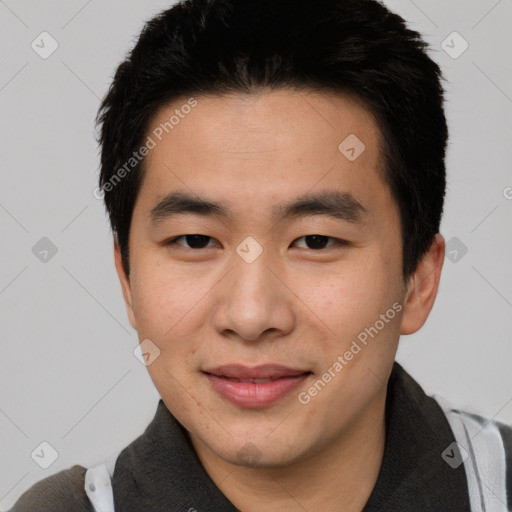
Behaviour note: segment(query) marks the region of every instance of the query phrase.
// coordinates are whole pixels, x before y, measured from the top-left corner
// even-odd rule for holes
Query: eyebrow
[[[325,216],[352,223],[360,222],[364,216],[368,215],[368,211],[351,193],[334,191],[311,194],[305,194],[290,202],[273,206],[272,211],[272,217],[275,221],[312,216]],[[202,216],[217,217],[229,220],[232,216],[228,207],[199,196],[183,192],[176,191],[167,195],[151,210],[150,215],[151,223],[156,224],[172,217],[184,214],[193,214]]]

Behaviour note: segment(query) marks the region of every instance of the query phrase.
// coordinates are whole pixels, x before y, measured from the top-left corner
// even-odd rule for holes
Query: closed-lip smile
[[[253,367],[237,364],[228,364],[207,369],[203,371],[213,389],[224,399],[237,406],[247,408],[266,407],[276,402],[282,398],[309,376],[312,372],[308,370],[291,368],[277,364],[265,364]]]

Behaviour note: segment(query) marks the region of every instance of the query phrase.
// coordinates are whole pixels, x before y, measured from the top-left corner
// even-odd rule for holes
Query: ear
[[[115,265],[116,269],[120,282],[129,320],[133,328],[136,330],[136,321],[133,309],[132,297],[131,288],[130,278],[126,273],[123,266],[120,246],[117,237],[114,240],[114,253]]]
[[[434,239],[430,248],[426,254],[422,257],[414,274],[410,277],[404,302],[404,311],[401,323],[401,334],[405,335],[414,333],[422,327],[429,315],[434,303],[438,290],[442,267],[444,262],[445,248],[445,242],[443,237],[438,233]]]

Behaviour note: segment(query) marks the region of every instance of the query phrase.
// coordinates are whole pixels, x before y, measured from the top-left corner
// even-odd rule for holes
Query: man
[[[416,332],[425,322],[435,301],[444,257],[444,241],[439,232],[445,189],[444,161],[447,133],[439,68],[428,56],[420,36],[406,27],[402,19],[374,0],[277,1],[195,0],[178,4],[148,22],[130,56],[120,65],[99,113],[102,149],[100,186],[113,229],[115,260],[131,325],[137,330],[149,373],[162,399],[149,429],[111,461],[88,470],[78,465],[35,484],[12,510],[171,511],[431,511],[510,510],[512,429],[503,425],[442,408],[394,360],[400,335]]]

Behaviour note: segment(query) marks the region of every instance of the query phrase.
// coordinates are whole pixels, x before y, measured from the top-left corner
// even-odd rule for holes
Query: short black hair
[[[443,105],[442,76],[439,67],[427,54],[428,47],[418,32],[409,29],[402,18],[375,0],[187,0],[175,4],[146,23],[134,47],[117,69],[112,83],[99,109],[96,121],[100,126],[101,166],[99,183],[114,234],[120,246],[125,272],[129,274],[129,234],[132,215],[144,170],[144,158],[132,159],[144,143],[150,123],[159,108],[180,97],[237,92],[251,93],[263,89],[329,90],[354,96],[362,100],[377,121],[381,132],[385,177],[399,208],[403,249],[403,279],[413,274],[422,256],[427,252],[439,230],[446,188],[445,155],[448,134]],[[126,169],[129,160],[133,168]]]

